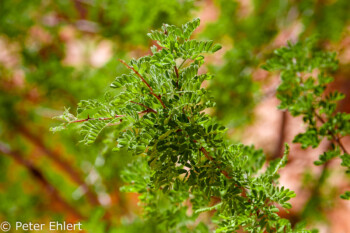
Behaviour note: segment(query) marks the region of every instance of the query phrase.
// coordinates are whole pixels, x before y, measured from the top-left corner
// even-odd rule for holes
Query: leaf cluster
[[[126,149],[132,152],[136,157],[133,162],[123,173],[124,180],[128,183],[122,190],[139,193],[144,207],[146,219],[157,219],[157,230],[167,232],[192,232],[200,229],[207,230],[194,222],[203,211],[211,214],[215,211],[213,221],[217,227],[216,232],[233,232],[242,228],[249,232],[307,232],[301,229],[292,229],[289,221],[278,216],[279,208],[290,209],[291,205],[287,202],[295,195],[293,191],[278,186],[278,170],[286,164],[287,148],[285,156],[270,163],[265,171],[261,170],[266,158],[262,151],[241,144],[231,145],[224,139],[226,128],[205,113],[206,108],[214,106],[214,102],[208,91],[201,87],[204,81],[212,78],[211,74],[201,72],[200,68],[204,63],[204,54],[216,52],[222,46],[214,45],[212,41],[199,41],[190,39],[191,34],[199,25],[199,19],[195,19],[179,27],[164,24],[161,31],[152,31],[147,36],[157,41],[159,47],[151,47],[152,55],[142,57],[138,59],[133,59],[128,63],[121,61],[130,72],[114,79],[111,87],[120,90],[117,94],[108,93],[103,100],[80,101],[77,118],[71,117],[69,112],[64,118],[68,119],[59,129],[79,123],[85,136],[84,143],[91,143],[105,127],[119,127],[120,133],[116,141],[115,150]],[[189,202],[193,213],[188,214]]]
[[[338,91],[327,91],[328,84],[334,80],[330,73],[337,69],[338,63],[335,53],[319,51],[316,47],[316,42],[315,38],[310,38],[303,43],[289,44],[288,47],[284,47],[275,51],[274,57],[268,61],[264,68],[270,71],[279,70],[280,74],[281,82],[277,90],[277,98],[281,101],[279,107],[280,109],[289,111],[292,116],[301,116],[306,126],[305,132],[296,135],[293,142],[300,143],[303,149],[310,147],[314,148],[318,147],[323,139],[330,140],[330,148],[321,155],[318,161],[314,161],[315,165],[323,165],[333,158],[341,158],[342,162],[341,165],[346,167],[348,174],[350,171],[349,154],[340,139],[350,134],[350,114],[337,111],[338,102],[346,96]]]

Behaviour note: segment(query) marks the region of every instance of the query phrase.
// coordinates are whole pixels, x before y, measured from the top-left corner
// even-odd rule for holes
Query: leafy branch
[[[152,88],[147,82],[141,75],[141,74],[132,67],[127,64],[127,63],[120,59],[118,60],[129,69],[133,70],[136,75],[141,79],[143,83],[145,83],[148,88],[150,89],[150,93],[159,100],[160,103],[162,104],[163,108],[167,108],[166,107],[162,100],[161,101],[161,97],[160,95],[156,95],[153,90]]]
[[[241,228],[249,232],[308,232],[300,228],[293,230],[289,221],[278,216],[279,207],[287,209],[292,207],[287,201],[295,195],[293,191],[278,186],[278,170],[287,163],[288,148],[282,158],[270,162],[265,171],[260,171],[265,162],[265,156],[262,151],[241,144],[231,145],[224,139],[226,128],[218,123],[202,111],[216,104],[208,91],[201,87],[202,81],[212,79],[212,74],[198,74],[198,70],[204,63],[204,54],[213,53],[220,49],[221,45],[213,45],[213,41],[199,41],[190,39],[191,34],[199,26],[200,20],[195,19],[179,27],[164,24],[161,31],[152,31],[148,35],[151,39],[156,40],[161,49],[152,46],[152,55],[132,60],[128,63],[120,61],[131,71],[116,78],[110,86],[120,90],[117,95],[106,94],[104,100],[84,100],[79,103],[76,117],[67,111],[61,118],[66,121],[66,127],[72,123],[82,123],[81,131],[85,136],[83,142],[92,143],[105,127],[114,122],[117,118],[122,117],[123,121],[115,130],[118,134],[115,150],[124,148],[132,152],[135,157],[132,163],[123,172],[122,177],[127,184],[123,187],[124,191],[140,193],[139,198],[144,208],[145,219],[156,221],[158,232],[207,232],[208,228],[196,220],[201,213],[216,210],[210,224],[215,226],[218,232],[235,232]],[[220,202],[212,206],[212,199]],[[64,129],[59,127],[52,130]],[[189,209],[193,210],[188,214]]]
[[[329,74],[336,69],[338,64],[335,53],[327,52],[323,52],[316,49],[316,42],[315,38],[311,38],[303,43],[291,44],[275,51],[275,55],[267,63],[264,67],[267,71],[280,70],[281,82],[277,90],[277,97],[281,102],[278,108],[287,110],[294,116],[302,116],[303,120],[306,125],[306,131],[295,136],[293,142],[300,143],[302,148],[310,147],[314,148],[318,147],[322,139],[327,138],[331,143],[331,147],[320,156],[319,160],[314,162],[315,165],[323,165],[328,163],[332,159],[338,157],[342,160],[341,165],[347,168],[346,173],[350,173],[350,156],[348,151],[342,142],[341,138],[350,135],[350,114],[336,111],[338,102],[343,99],[345,95],[336,91],[330,92],[326,91],[328,84],[334,80]],[[343,195],[341,197],[345,199],[349,199]]]

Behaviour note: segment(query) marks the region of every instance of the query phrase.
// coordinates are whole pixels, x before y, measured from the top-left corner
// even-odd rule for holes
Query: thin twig
[[[133,71],[142,81],[149,89],[152,96],[156,97],[163,107],[163,108],[167,108],[166,107],[162,100],[161,99],[160,95],[156,95],[153,90],[152,88],[143,77],[141,74],[132,67],[130,66],[124,61],[120,59],[118,60],[129,69],[133,70]]]
[[[212,161],[215,165],[220,171],[227,179],[231,179],[233,178],[229,176],[227,171],[223,170],[221,170],[221,167],[216,163],[215,159],[211,156],[210,155],[208,151],[203,147],[201,147],[200,150],[205,156],[208,160]]]
[[[100,120],[98,121],[111,120],[117,118],[121,118],[127,116],[125,115],[115,115],[114,117],[98,118],[91,118],[88,116],[89,117],[85,119],[81,119],[73,121],[68,122],[68,124],[73,123],[80,123],[92,120]],[[157,113],[156,111],[150,108],[147,108],[147,109],[137,113],[140,115],[146,113],[152,112]],[[122,121],[122,119],[119,120]]]
[[[176,85],[178,89],[179,85],[178,87],[179,78],[179,73],[176,65],[175,64],[174,68],[177,78]]]
[[[344,146],[340,140],[341,139],[330,130],[327,131],[331,134],[331,135],[334,141],[340,146],[344,153],[349,154]],[[318,120],[319,120],[324,124],[326,123],[324,119],[314,111],[315,114]]]
[[[201,146],[200,151],[204,154],[206,158],[214,163],[214,164],[227,179],[231,179],[232,177],[229,176],[227,171],[221,169],[220,165],[218,165],[216,161],[203,146]],[[185,112],[184,108],[182,109],[184,114],[186,115]],[[189,121],[191,120],[189,116],[187,116],[187,117]],[[193,140],[194,143],[197,143],[197,140]]]
[[[125,115],[115,115],[114,117],[98,118],[90,118],[88,115],[88,118],[84,119],[77,120],[68,122],[69,124],[72,123],[78,123],[94,120],[101,120],[99,121],[107,120],[111,120],[116,118],[125,117]]]
[[[130,101],[130,102],[141,106],[145,108],[150,110],[152,112],[157,114],[157,111],[141,103],[133,102],[135,101]]]
[[[180,63],[179,70],[181,68],[183,64],[188,60],[186,59],[185,58],[181,64]]]
[[[208,151],[203,147],[201,147],[200,150],[205,156],[208,160],[212,161],[219,170],[220,170],[221,174],[222,174],[228,179],[232,179],[231,175],[230,177],[227,171],[221,169],[220,165],[218,165],[214,158],[211,156],[210,155]],[[236,187],[241,189],[242,193],[242,197],[246,197],[246,189],[243,187],[239,187],[236,183],[235,185]],[[195,139],[194,142],[196,142]]]

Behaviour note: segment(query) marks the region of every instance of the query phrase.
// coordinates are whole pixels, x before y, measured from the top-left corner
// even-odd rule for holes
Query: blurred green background
[[[279,78],[259,69],[275,49],[286,44],[288,40],[293,42],[312,36],[319,37],[319,48],[337,51],[340,64],[333,87],[350,96],[350,0],[155,0],[151,1],[129,0],[0,0],[0,221],[46,223],[52,220],[76,222],[82,221],[85,232],[155,232],[154,223],[144,221],[141,214],[142,210],[137,204],[137,195],[118,191],[123,184],[119,174],[132,158],[125,152],[111,152],[111,146],[115,144],[113,131],[106,131],[94,145],[86,146],[80,143],[80,136],[70,131],[53,134],[48,129],[60,123],[52,117],[62,114],[65,107],[75,109],[79,100],[103,97],[114,77],[126,71],[117,60],[135,58],[148,54],[149,48],[153,43],[146,35],[148,31],[159,28],[163,23],[179,25],[198,16],[202,22],[194,37],[214,40],[224,46],[220,53],[207,58],[206,67],[215,77],[212,82],[203,84],[213,92],[217,104],[216,108],[208,110],[213,116],[221,120],[229,127],[228,138],[234,142],[241,141],[262,147],[270,158],[278,157],[285,142],[290,142],[294,132],[289,128],[302,123],[293,121],[287,114],[276,110],[278,103],[274,97],[274,92]],[[319,171],[313,167],[314,152],[300,150],[297,145],[292,147],[291,161],[297,161],[301,171],[296,176],[293,164],[285,169],[282,181],[284,185],[291,186],[298,194],[290,214],[283,216],[291,219],[293,223],[306,219],[309,227],[318,227],[321,232],[350,232],[350,206],[339,200],[338,193],[347,188],[350,180],[335,169],[331,169],[328,181],[318,179]],[[340,107],[339,111],[349,111],[350,105],[348,97]],[[332,177],[338,181],[333,183]]]

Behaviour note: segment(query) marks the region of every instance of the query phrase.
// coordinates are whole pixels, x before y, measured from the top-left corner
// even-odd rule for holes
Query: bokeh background
[[[203,39],[210,39],[223,45],[223,50],[206,58],[206,69],[216,76],[212,81],[204,84],[213,94],[217,103],[216,108],[207,110],[211,114],[229,127],[227,138],[233,142],[243,142],[263,149],[269,159],[280,157],[283,152],[283,145],[286,141],[292,146],[288,164],[281,172],[281,184],[295,191],[298,196],[291,201],[293,207],[289,213],[280,213],[294,223],[305,219],[309,228],[317,227],[321,232],[350,233],[350,202],[339,199],[339,195],[350,188],[350,181],[336,160],[320,168],[312,164],[329,144],[324,141],[318,149],[301,150],[300,145],[291,143],[294,136],[304,128],[301,120],[277,109],[278,101],[275,97],[275,90],[279,82],[278,74],[268,73],[260,68],[276,48],[315,35],[319,38],[318,48],[336,51],[339,59],[339,69],[334,73],[335,81],[328,90],[338,89],[348,97],[340,103],[338,111],[350,112],[350,0],[151,0],[0,0],[0,221],[46,223],[53,220],[75,222],[82,221],[85,232],[97,233],[110,232],[154,232],[153,226],[141,217],[142,208],[138,206],[137,194],[119,192],[123,183],[120,177],[122,169],[133,158],[125,152],[112,152],[111,148],[115,144],[113,132],[107,131],[93,145],[87,146],[78,142],[82,139],[77,133],[69,131],[54,134],[48,130],[60,122],[52,118],[61,114],[65,107],[75,109],[79,100],[101,98],[114,78],[126,70],[117,60],[135,58],[151,53],[149,48],[153,43],[146,35],[149,30],[159,28],[164,23],[179,25],[200,16],[202,24],[193,37]],[[344,145],[350,149],[350,139],[344,138]]]

